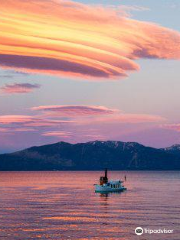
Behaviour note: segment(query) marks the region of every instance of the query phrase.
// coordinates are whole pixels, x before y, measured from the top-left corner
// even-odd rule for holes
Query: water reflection
[[[108,203],[108,199],[111,197],[113,197],[113,195],[117,195],[121,196],[119,195],[126,193],[124,192],[111,192],[109,193],[95,193],[97,194],[95,195],[100,197],[100,201],[101,205],[105,206],[110,205]]]
[[[165,227],[174,229],[173,239],[179,239],[180,203],[178,202],[180,198],[180,176],[178,172],[133,172],[128,174],[128,181],[126,184],[128,190],[124,192],[106,193],[105,194],[95,193],[93,183],[99,179],[100,172],[25,172],[9,173],[0,173],[0,238],[9,240],[20,239],[79,239],[101,239],[128,240],[135,239],[134,230],[138,225],[142,227]],[[119,178],[120,172],[111,172],[111,179]],[[160,240],[165,240],[164,234],[158,236]],[[153,239],[148,236],[147,234],[146,239]],[[171,192],[167,191],[168,188]]]

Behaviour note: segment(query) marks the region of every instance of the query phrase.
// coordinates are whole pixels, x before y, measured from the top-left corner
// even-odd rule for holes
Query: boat
[[[100,177],[100,183],[98,184],[94,184],[95,188],[95,192],[98,193],[102,193],[117,192],[121,192],[126,190],[128,189],[124,187],[123,182],[124,181],[118,180],[112,180],[108,181],[107,173],[107,169],[105,169],[105,175]]]

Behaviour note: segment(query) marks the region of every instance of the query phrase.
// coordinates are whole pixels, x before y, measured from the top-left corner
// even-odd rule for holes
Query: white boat
[[[108,181],[107,173],[107,169],[105,169],[105,176],[101,176],[100,179],[100,184],[94,184],[95,188],[95,192],[103,193],[114,192],[121,192],[126,190],[128,189],[124,187],[123,182],[124,181],[118,180],[112,180]]]

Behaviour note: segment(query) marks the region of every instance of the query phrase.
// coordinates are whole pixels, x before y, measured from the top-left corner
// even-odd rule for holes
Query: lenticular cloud
[[[54,0],[31,0],[27,1],[21,0],[2,0],[0,11],[0,29],[1,33],[0,44],[0,67],[13,69],[31,73],[38,73],[58,75],[63,77],[66,76],[71,78],[75,77],[93,79],[119,79],[127,76],[129,71],[137,71],[139,67],[135,60],[142,58],[173,59],[180,59],[180,33],[157,25],[146,22],[141,22],[127,17],[121,12],[108,7],[92,6],[70,1]]]
[[[0,91],[4,93],[11,94],[27,93],[29,93],[36,89],[40,88],[40,85],[38,84],[22,83],[16,83],[12,84],[7,84],[4,86],[0,88]]]
[[[51,105],[49,106],[43,106],[33,107],[32,110],[46,112],[54,114],[58,116],[85,116],[102,115],[111,115],[119,112],[118,111],[117,109],[112,109],[102,106],[95,106],[71,105]]]

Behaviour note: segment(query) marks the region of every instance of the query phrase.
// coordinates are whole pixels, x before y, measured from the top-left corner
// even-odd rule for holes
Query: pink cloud
[[[134,114],[118,113],[120,114],[115,114],[113,117],[109,116],[105,118],[99,118],[95,119],[95,122],[99,122],[114,123],[130,123],[134,124],[139,123],[153,123],[162,122],[166,120],[166,119],[160,116],[155,115],[141,114]]]
[[[9,133],[9,129],[5,128],[1,128],[0,126],[0,131],[1,135],[3,133]]]
[[[48,106],[43,106],[33,107],[32,110],[46,112],[54,114],[58,116],[85,116],[102,115],[110,115],[115,113],[119,111],[115,109],[111,109],[103,106],[94,106],[76,105],[46,105]]]
[[[29,93],[35,90],[36,89],[40,88],[40,85],[38,84],[22,83],[15,83],[13,84],[7,84],[4,86],[0,88],[1,92],[9,94],[14,94],[25,93]]]
[[[7,127],[9,128],[5,127],[4,128],[0,128],[0,133],[8,133],[13,134],[17,132],[28,132],[37,131],[33,128],[30,128],[26,127],[28,128],[22,127]]]
[[[74,124],[82,125],[90,124],[93,122],[92,121],[97,124],[105,123],[135,123],[151,123],[162,122],[166,120],[166,119],[160,116],[155,115],[141,114],[131,114],[123,113],[119,110],[117,109],[113,109],[102,106],[94,106],[72,105],[47,105],[45,106],[40,106],[31,108],[31,110],[36,111],[41,111],[50,114],[46,116],[62,117],[66,117],[73,118],[74,120]]]
[[[60,116],[54,115],[32,115],[34,116],[26,115],[8,115],[0,116],[0,142],[2,146],[8,140],[14,146],[21,144],[16,143],[16,139],[20,139],[22,141],[21,146],[26,147],[36,144],[42,144],[52,142],[56,139],[71,142],[82,142],[96,140],[133,140],[137,139],[141,142],[146,140],[146,133],[152,131],[156,132],[162,130],[161,124],[166,120],[160,116],[143,114],[127,114],[117,110],[110,114],[108,110],[112,110],[112,109],[101,107],[102,109],[106,109],[106,114],[97,114],[88,111],[84,113],[84,108],[83,110],[83,114],[76,113],[77,108],[75,108],[75,113],[71,118],[68,111],[68,120],[64,120],[64,116],[60,114]],[[171,135],[177,133],[168,129],[164,129],[163,131],[168,131],[173,133]],[[65,119],[67,118],[67,113],[65,110]],[[168,134],[166,134],[166,141],[168,137]],[[152,141],[154,135],[151,138]]]
[[[173,130],[179,132],[180,132],[180,123],[175,123],[177,124],[166,124],[162,125],[162,128],[167,128],[165,129]]]
[[[44,116],[39,117],[35,116],[19,115],[3,115],[5,116],[0,116],[0,124],[3,125],[14,125],[18,126],[21,128],[22,126],[27,127],[47,127],[60,126],[61,124],[72,123],[72,121],[61,120],[47,119],[42,117]]]
[[[42,136],[51,137],[66,138],[68,138],[72,136],[72,133],[71,132],[61,131],[49,131],[51,132],[46,132],[42,133]]]
[[[160,122],[164,122],[166,120],[159,116],[154,115],[140,114],[129,114],[123,113],[117,109],[113,109],[102,106],[96,106],[60,105],[52,106],[41,106],[32,108],[32,110],[37,111],[49,112],[53,114],[47,114],[35,116],[25,115],[8,115],[0,116],[0,132],[6,133],[15,132],[28,132],[36,131],[43,136],[54,137],[62,137],[77,138],[78,134],[88,137],[92,136],[94,140],[95,136],[101,136],[102,140],[104,136],[100,132],[105,130],[108,126],[118,127],[124,124],[129,124],[133,125],[142,124],[156,124]],[[64,117],[68,117],[68,119],[64,120]],[[107,135],[111,135],[108,132]]]
[[[32,108],[31,115],[0,115],[0,139],[3,145],[7,138],[11,144],[13,140],[15,145],[19,145],[16,142],[16,138],[22,140],[22,146],[26,146],[26,143],[33,145],[36,143],[48,143],[55,140],[53,139],[64,140],[71,142],[79,142],[97,140],[122,140],[122,139],[133,135],[138,136],[138,133],[155,127],[160,128],[158,124],[162,124],[166,120],[160,116],[144,114],[134,114],[124,113],[118,109],[108,108],[104,106],[67,105],[51,105],[49,106],[40,106]],[[33,115],[37,112],[42,114],[40,115]]]
[[[2,115],[4,116],[0,116],[0,124],[5,124],[20,123],[26,123],[30,122],[34,120],[33,117],[24,115]]]
[[[35,73],[52,74],[74,78],[76,77],[94,79],[117,79],[128,76],[129,72],[139,70],[139,67],[135,60],[145,58],[168,59],[180,59],[180,33],[160,26],[152,23],[138,21],[127,17],[124,13],[123,5],[116,9],[109,7],[87,5],[71,1],[56,0],[50,1],[32,0],[28,1],[20,0],[7,0],[1,2],[1,9],[2,13],[0,17],[1,26],[0,27],[1,34],[0,43],[0,66],[5,69],[8,68],[30,73]]]
[[[84,141],[95,140],[104,140],[108,138],[102,134],[96,132],[95,134],[93,131],[88,130],[88,132],[83,130],[78,130],[78,133],[73,131],[55,131],[56,130],[52,131],[43,132],[41,135],[47,137],[54,137],[62,140],[65,139],[71,142],[76,142],[80,141],[80,142]]]

